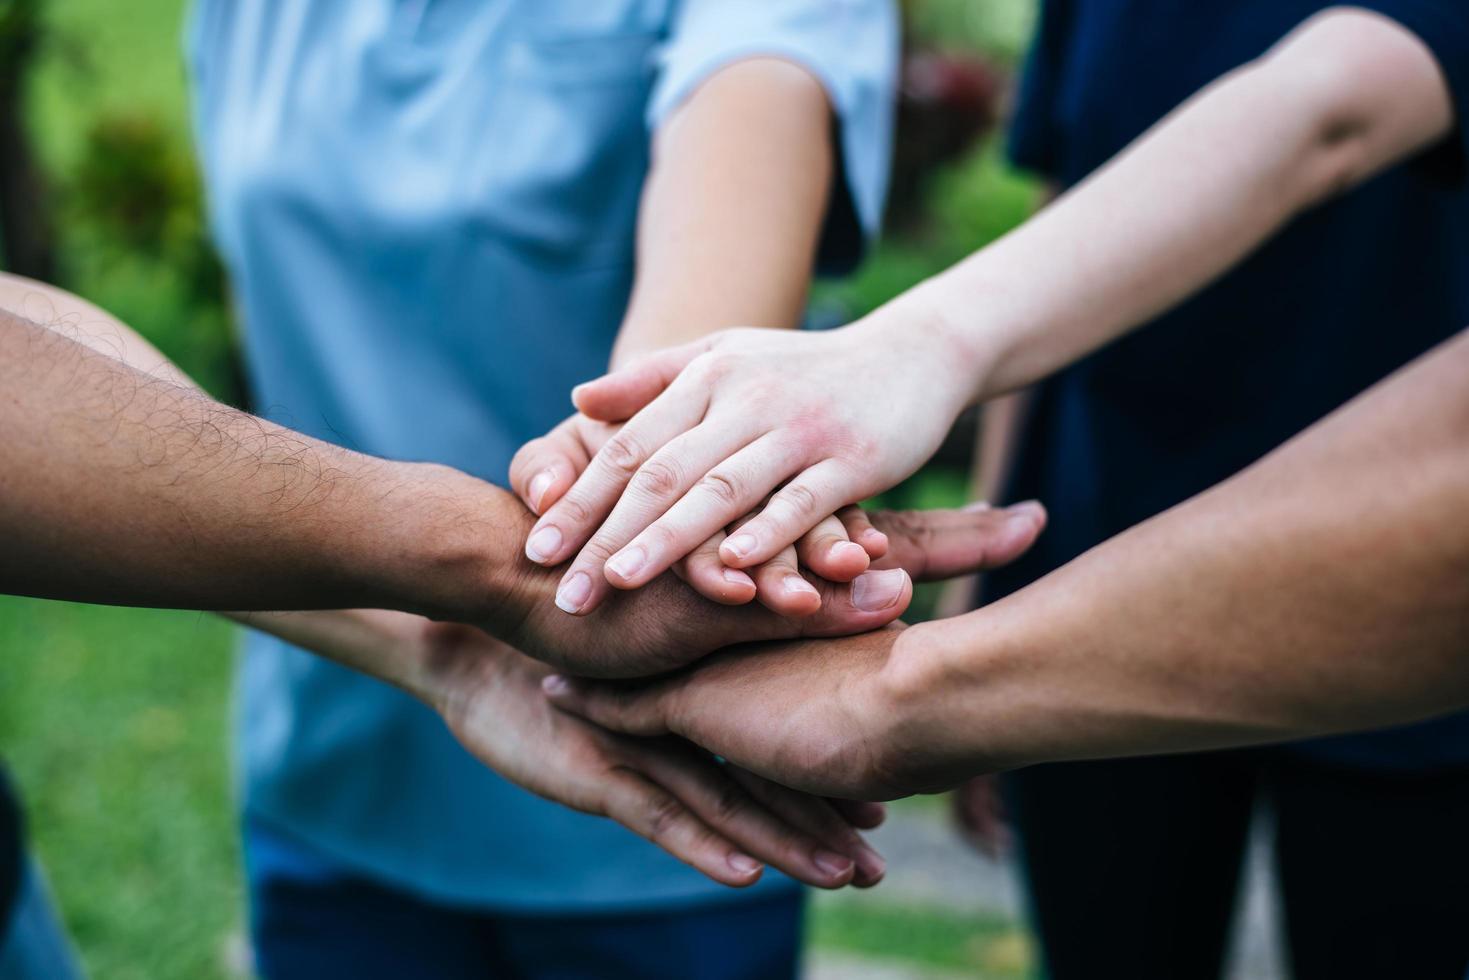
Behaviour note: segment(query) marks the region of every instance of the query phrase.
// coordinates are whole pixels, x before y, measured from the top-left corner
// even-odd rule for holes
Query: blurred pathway
[[[927,803],[894,806],[887,824],[871,837],[889,861],[886,881],[870,892],[846,891],[816,895],[814,914],[818,943],[808,957],[807,980],[951,980],[958,977],[1025,977],[1033,955],[1025,942],[1021,918],[1023,891],[1013,861],[998,864],[981,857],[963,844],[949,828],[946,806]],[[861,952],[827,940],[841,931],[828,923],[865,922],[886,912],[922,912],[951,921],[971,918],[987,937],[955,955],[972,957],[971,966],[928,966],[923,962],[942,961],[942,951],[919,950],[917,955],[893,957],[868,945]],[[1264,842],[1268,827],[1256,832],[1242,890],[1242,908],[1237,920],[1227,980],[1287,980],[1278,935],[1278,915]]]

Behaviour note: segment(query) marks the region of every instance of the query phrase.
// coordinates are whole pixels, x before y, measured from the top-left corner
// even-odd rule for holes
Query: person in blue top
[[[797,326],[812,266],[850,268],[878,220],[884,188],[898,44],[896,14],[887,0],[730,3],[723,0],[363,0],[347,4],[197,0],[187,38],[194,118],[213,231],[238,303],[253,399],[260,412],[309,434],[389,458],[434,460],[503,483],[514,450],[566,417],[571,387],[634,355],[738,323]],[[418,976],[778,977],[795,971],[800,917],[798,889],[773,874],[746,892],[729,892],[611,824],[545,803],[484,771],[411,699],[267,636],[250,636],[240,675],[239,748],[245,846],[256,960],[264,976]],[[794,552],[757,573],[762,598],[778,608],[809,609],[818,595],[794,570]],[[756,582],[742,572],[723,580],[733,600],[751,598]],[[553,470],[527,478],[538,495],[572,474]],[[582,437],[575,419],[562,432],[572,446]]]
[[[634,460],[597,457],[533,533],[555,526],[566,546],[549,556],[621,588],[638,588],[732,514],[777,490],[763,512],[720,546],[729,567],[763,561],[826,510],[890,486],[927,459],[962,406],[1006,393],[1066,368],[1037,391],[1023,429],[1010,494],[1044,499],[1054,521],[1038,548],[989,583],[994,598],[1016,593],[1104,540],[1216,483],[1469,323],[1469,227],[1462,114],[1469,101],[1469,10],[1452,0],[1382,0],[1345,8],[1307,2],[1156,3],[1049,2],[1021,95],[1014,152],[1066,192],[1021,229],[850,327],[819,336],[779,337],[735,331],[656,356],[577,391],[581,410],[608,422],[630,418],[620,436],[647,451]],[[1469,716],[1426,725],[1257,753],[1040,767],[1012,781],[1036,919],[1051,976],[1211,976],[1219,970],[1249,818],[1257,800],[1270,798],[1297,976],[1459,976],[1469,960],[1469,841]],[[691,461],[662,495],[622,494],[630,461],[657,469],[676,457]],[[716,491],[728,485],[749,491],[725,502]]]

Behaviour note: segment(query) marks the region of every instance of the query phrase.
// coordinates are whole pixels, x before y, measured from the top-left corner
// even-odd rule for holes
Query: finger
[[[608,422],[617,422],[629,419],[669,387],[687,365],[710,348],[714,339],[712,335],[690,343],[655,352],[635,360],[625,367],[573,388],[572,401],[579,411],[593,419]]]
[[[734,843],[744,852],[811,886],[830,889],[852,883],[858,867],[849,839],[858,835],[832,814],[831,824],[822,825],[810,820],[796,820],[770,808],[731,774],[729,767],[716,764],[707,757],[688,753],[643,752],[637,758],[649,775],[687,805],[712,831]]]
[[[705,394],[673,388],[636,419],[623,426],[594,456],[568,492],[535,524],[527,541],[526,552],[532,561],[545,565],[559,564],[579,549],[605,517],[611,512],[633,475],[654,452],[679,435],[696,425],[703,414]]]
[[[757,592],[755,581],[743,571],[727,568],[718,557],[718,548],[726,536],[722,529],[674,566],[675,573],[706,598],[724,605],[742,605],[754,598]]]
[[[526,556],[542,565],[555,565],[579,551],[578,562],[564,574],[558,586],[555,602],[559,609],[579,616],[596,608],[610,589],[602,567],[612,547],[604,543],[588,551],[582,547],[597,525],[611,512],[631,477],[652,452],[646,446],[664,444],[694,421],[694,415],[680,415],[691,403],[674,401],[673,415],[658,415],[628,424],[599,451],[576,484],[537,523],[526,541]],[[731,449],[715,445],[714,452]]]
[[[558,674],[550,674],[542,680],[542,692],[558,708],[583,717],[608,730],[630,735],[649,736],[668,735],[670,731],[665,711],[665,684],[613,683],[575,680]]]
[[[885,860],[862,837],[834,806],[825,799],[780,786],[735,766],[729,766],[730,776],[779,818],[801,829],[852,859],[855,866],[852,883],[858,887],[871,887],[881,880],[885,872]]]
[[[511,463],[509,473],[511,488],[537,516],[562,496],[589,463],[593,453],[609,438],[614,430],[613,426],[573,416],[563,422],[545,436],[528,442],[518,450]]]
[[[822,606],[815,614],[794,621],[802,636],[813,637],[846,635],[876,629],[895,621],[906,610],[912,598],[912,582],[906,572],[900,569],[868,571],[849,584],[829,583],[819,579],[813,582],[822,596]]]
[[[837,460],[827,459],[799,473],[774,494],[761,512],[728,538],[720,549],[726,565],[742,568],[768,560],[782,548],[795,542],[825,517],[862,496],[860,485],[847,465]]]
[[[861,830],[871,830],[880,826],[886,821],[887,809],[884,804],[876,802],[846,800],[833,798],[828,800],[851,826]]]
[[[709,452],[698,443],[710,437],[678,439],[668,445],[665,467],[680,469],[680,481],[665,481],[664,488],[681,487],[678,491],[644,489],[635,493],[632,484],[592,544],[598,551],[615,542],[617,551],[606,562],[606,577],[613,586],[626,589],[642,587],[721,528],[749,513],[770,490],[802,467],[801,448],[773,434],[757,438],[733,452]],[[707,420],[688,436],[720,429],[730,430],[737,440],[754,435],[717,420]],[[702,479],[684,479],[689,473],[702,473]],[[681,465],[674,462],[682,455],[688,461]]]
[[[675,796],[643,775],[627,769],[620,769],[611,774],[606,786],[603,806],[607,815],[718,882],[736,887],[746,887],[760,878],[763,869],[759,861],[713,830]]]
[[[850,505],[838,511],[836,516],[843,524],[849,539],[861,545],[871,560],[881,559],[888,551],[889,543],[886,535],[872,524],[869,516],[863,507],[856,505]]]
[[[869,515],[874,524],[888,535],[890,546],[888,555],[874,564],[881,568],[902,567],[919,581],[941,579],[1002,566],[1028,550],[1046,525],[1046,512],[1038,502],[1030,501],[1005,508],[972,505],[961,510],[889,512],[880,510]]]
[[[817,612],[822,605],[821,593],[799,571],[795,547],[788,547],[780,552],[776,557],[752,570],[759,601],[774,612],[787,617],[804,617]]]
[[[848,527],[837,514],[824,519],[796,543],[796,553],[802,567],[823,578],[838,582],[849,582],[868,569],[871,558],[867,551],[849,537]]]

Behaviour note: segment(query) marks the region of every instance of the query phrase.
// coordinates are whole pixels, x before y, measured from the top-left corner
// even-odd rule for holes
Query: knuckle
[[[591,559],[593,563],[599,566],[607,561],[619,550],[619,546],[606,535],[600,533],[593,536],[582,548],[581,557],[576,564],[583,559]]]
[[[654,457],[642,465],[633,475],[629,483],[629,488],[647,496],[660,499],[675,495],[683,484],[683,475],[679,467],[672,459]]]
[[[677,825],[682,813],[682,807],[673,797],[663,792],[653,792],[645,802],[644,822],[651,840],[662,841]]]
[[[639,537],[649,554],[656,555],[674,555],[687,549],[680,548],[677,535],[673,530],[655,522],[642,531]]]
[[[625,481],[631,479],[638,470],[646,456],[638,439],[625,428],[609,439],[603,448],[602,454],[605,465],[614,473]]]
[[[745,489],[742,481],[730,471],[724,470],[710,471],[701,481],[699,485],[702,493],[710,497],[719,504],[732,507],[737,506],[745,499]]]
[[[591,525],[595,517],[592,510],[580,493],[575,492],[569,493],[554,505],[554,510],[558,518],[577,526]]]
[[[778,495],[784,508],[793,515],[799,517],[810,517],[815,515],[818,508],[818,501],[815,493],[811,488],[800,482],[793,482],[785,487]]]
[[[726,824],[736,820],[748,810],[749,798],[743,789],[731,779],[726,777],[723,784],[719,789],[713,801],[713,815],[719,823]]]

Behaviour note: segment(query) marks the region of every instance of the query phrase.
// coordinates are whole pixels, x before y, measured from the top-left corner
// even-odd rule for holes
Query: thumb
[[[973,505],[962,510],[943,510],[879,512],[870,515],[873,525],[887,536],[890,548],[882,559],[873,563],[874,568],[902,567],[919,581],[939,580],[1003,566],[1013,561],[1030,548],[1045,527],[1047,515],[1040,503],[1029,501],[1004,508]]]
[[[574,387],[571,400],[579,411],[590,418],[606,422],[621,422],[630,418],[660,394],[692,360],[709,349],[711,338],[704,338],[697,341],[644,355],[625,366],[594,380]]]

